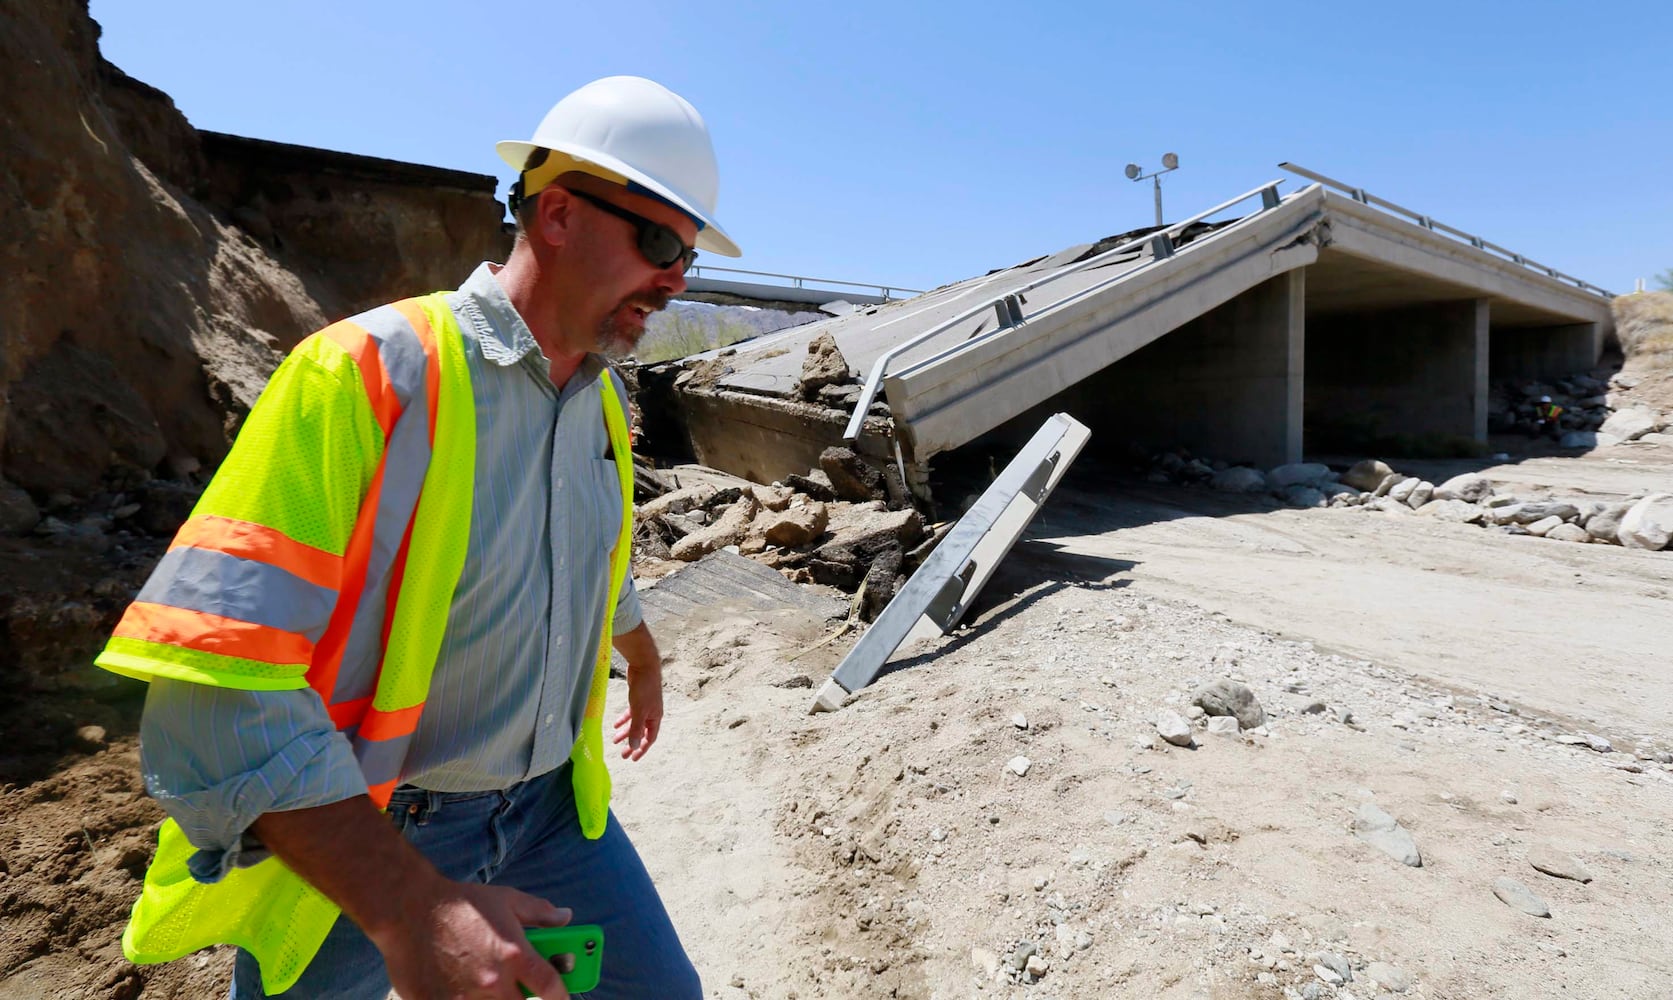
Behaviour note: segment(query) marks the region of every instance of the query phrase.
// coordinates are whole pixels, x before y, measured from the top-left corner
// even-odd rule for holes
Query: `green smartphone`
[[[585,992],[596,988],[600,980],[604,939],[602,929],[596,925],[526,928],[525,935],[530,943],[541,956],[551,962],[558,971],[567,990],[573,993]],[[523,996],[533,996],[525,988]]]

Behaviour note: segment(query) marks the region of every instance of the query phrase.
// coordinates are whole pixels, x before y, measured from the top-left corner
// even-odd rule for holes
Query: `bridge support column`
[[[1603,332],[1601,324],[1596,322],[1542,327],[1495,328],[1491,333],[1490,360],[1492,377],[1496,379],[1549,379],[1586,371],[1596,366],[1602,351]]]
[[[1316,450],[1353,452],[1371,449],[1393,453],[1429,453],[1446,450],[1446,438],[1486,442],[1489,362],[1489,302],[1483,298],[1392,310],[1314,318],[1308,345],[1307,419],[1311,446]]]

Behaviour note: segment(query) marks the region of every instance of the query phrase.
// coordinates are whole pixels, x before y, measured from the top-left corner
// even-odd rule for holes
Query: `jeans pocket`
[[[389,819],[396,832],[405,834],[410,827],[422,824],[427,821],[429,814],[427,795],[421,791],[414,790],[405,794],[399,791],[392,795],[387,810]]]

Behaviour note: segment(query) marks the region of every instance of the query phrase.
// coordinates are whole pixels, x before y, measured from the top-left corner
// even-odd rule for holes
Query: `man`
[[[1554,403],[1549,395],[1540,396],[1535,408],[1535,421],[1536,435],[1542,435],[1558,441],[1561,437],[1560,417],[1563,412],[1562,407]]]
[[[633,847],[609,811],[600,719],[611,645],[627,660],[629,697],[612,739],[636,762],[656,743],[662,719],[661,660],[627,574],[632,492],[623,389],[599,353],[632,349],[649,315],[681,291],[696,248],[739,254],[713,217],[718,175],[706,127],[688,102],[647,79],[614,76],[585,86],[554,106],[529,142],[500,142],[500,155],[522,172],[512,194],[520,234],[506,265],[483,264],[458,291],[392,304],[335,325],[301,343],[271,380],[226,461],[99,659],[100,666],[152,681],[140,732],[146,785],[170,815],[123,944],[133,961],[164,961],[219,941],[239,944],[232,997],[424,997],[567,996],[555,970],[527,945],[525,926],[601,924],[606,948],[598,997],[700,998],[699,980]]]

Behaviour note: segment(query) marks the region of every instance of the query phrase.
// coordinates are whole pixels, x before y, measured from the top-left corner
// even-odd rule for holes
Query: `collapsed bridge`
[[[820,451],[843,440],[878,465],[896,465],[913,491],[927,498],[930,459],[990,434],[1022,442],[1048,412],[1067,411],[1092,428],[1094,448],[1174,445],[1264,467],[1298,460],[1352,432],[1486,441],[1490,381],[1551,377],[1595,366],[1611,328],[1610,293],[1481,239],[1309,171],[1285,165],[1313,182],[1283,197],[1276,180],[1168,227],[1063,251],[900,301],[887,302],[683,361],[670,387],[683,417],[681,432],[699,462],[764,483],[817,466]],[[828,334],[864,383],[842,396],[843,408],[801,398],[799,381],[809,344]],[[1213,218],[1246,207],[1247,214],[1216,225]]]

